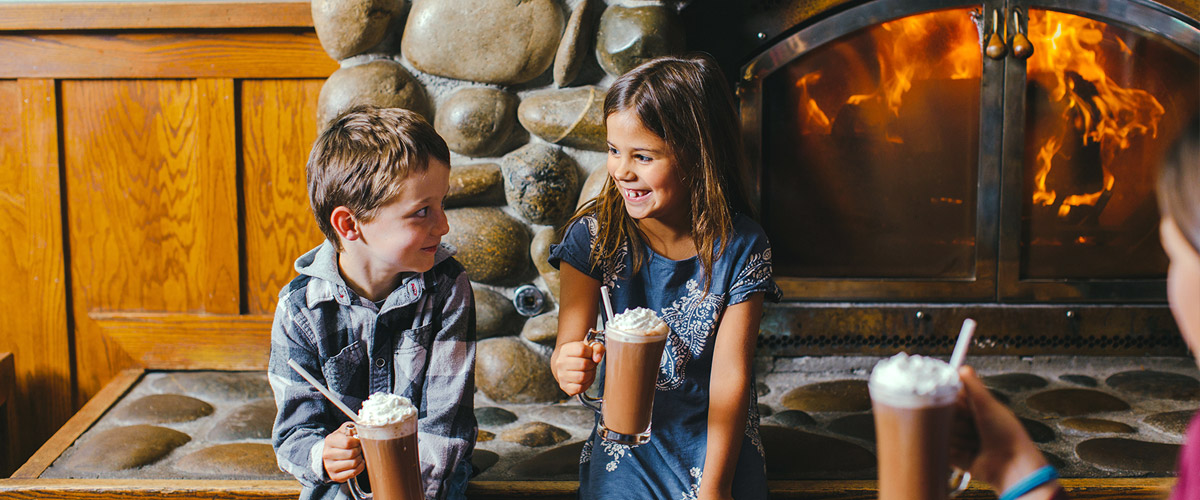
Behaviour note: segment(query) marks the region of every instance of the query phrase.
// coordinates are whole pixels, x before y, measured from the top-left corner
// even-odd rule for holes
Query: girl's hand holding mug
[[[362,450],[359,440],[349,432],[348,427],[352,422],[346,422],[335,431],[326,436],[322,453],[323,466],[332,481],[339,483],[344,482],[362,472],[365,468],[365,461],[362,455]]]
[[[595,380],[596,368],[604,354],[604,346],[597,342],[590,343],[583,341],[576,341],[562,344],[558,349],[552,362],[552,368],[553,374],[559,383],[560,388],[569,396],[574,396],[587,390]]]

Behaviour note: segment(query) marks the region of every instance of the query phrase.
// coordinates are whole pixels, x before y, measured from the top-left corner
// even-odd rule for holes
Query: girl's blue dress
[[[645,248],[647,257],[637,275],[630,276],[632,264],[627,245],[613,261],[590,263],[590,249],[597,233],[597,221],[591,217],[580,218],[567,229],[561,244],[551,246],[550,263],[557,268],[562,260],[610,288],[614,313],[641,306],[653,309],[672,328],[661,362],[654,403],[651,440],[635,448],[602,441],[593,430],[580,457],[580,497],[587,499],[608,499],[649,498],[679,500],[696,498],[705,462],[710,379],[716,330],[725,307],[745,301],[753,293],[764,292],[766,300],[779,301],[782,293],[772,280],[771,247],[759,224],[741,214],[734,217],[734,230],[722,256],[714,262],[710,293],[706,297],[701,291],[705,281],[702,266],[698,258],[674,261]],[[737,499],[767,499],[767,490],[754,376],[745,389],[751,395],[747,423],[733,482],[733,496]],[[602,388],[603,368],[598,377]]]

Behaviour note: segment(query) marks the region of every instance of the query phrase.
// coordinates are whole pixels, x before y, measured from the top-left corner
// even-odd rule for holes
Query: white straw
[[[605,315],[606,320],[605,323],[611,321],[614,315],[608,290],[608,286],[601,286],[600,288],[601,296],[605,311],[606,317]]]
[[[332,402],[352,420],[356,424],[358,424],[357,417],[353,411],[337,398],[326,388],[321,384],[310,374],[303,368],[293,360],[289,359],[288,364],[291,367],[313,386],[323,395]]]
[[[964,360],[976,327],[976,323],[973,319],[967,318],[964,322],[956,343],[950,362],[953,369],[957,370],[962,364]]]

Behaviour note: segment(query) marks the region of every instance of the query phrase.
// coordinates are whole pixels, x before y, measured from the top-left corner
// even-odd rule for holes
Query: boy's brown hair
[[[346,206],[358,221],[368,222],[373,219],[379,208],[387,204],[397,196],[404,180],[414,173],[425,172],[431,157],[449,165],[449,150],[444,140],[422,116],[406,109],[357,106],[346,111],[330,122],[314,142],[306,167],[309,200],[319,228],[328,240],[341,252],[342,247],[330,220],[333,210],[339,206]]]

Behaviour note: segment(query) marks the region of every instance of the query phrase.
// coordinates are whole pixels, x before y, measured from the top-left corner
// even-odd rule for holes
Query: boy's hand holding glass
[[[330,478],[335,482],[339,483],[344,482],[362,472],[365,468],[365,461],[362,455],[362,450],[359,440],[350,433],[348,429],[352,422],[346,422],[335,431],[325,438],[322,454],[323,465]]]
[[[597,343],[590,343],[583,341],[564,343],[559,349],[552,363],[552,371],[562,390],[569,396],[574,396],[588,389],[594,381],[598,364],[604,356],[604,345]]]

